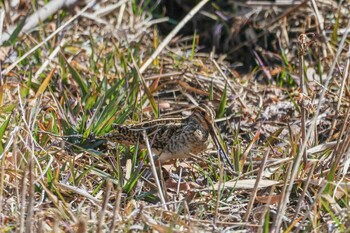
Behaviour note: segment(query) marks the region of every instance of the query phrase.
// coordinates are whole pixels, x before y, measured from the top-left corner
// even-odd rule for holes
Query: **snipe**
[[[222,148],[220,143],[217,138],[214,125],[215,113],[211,108],[205,105],[195,107],[191,115],[186,118],[171,119],[169,118],[155,120],[132,125],[120,125],[114,124],[111,132],[104,135],[102,138],[110,141],[127,145],[135,145],[139,142],[142,147],[145,147],[145,141],[142,133],[144,129],[151,144],[152,152],[159,156],[159,160],[162,162],[173,159],[191,157],[191,154],[197,154],[206,150],[209,143],[209,136],[210,134],[218,150],[220,155],[226,159],[232,169],[234,169],[228,157]]]

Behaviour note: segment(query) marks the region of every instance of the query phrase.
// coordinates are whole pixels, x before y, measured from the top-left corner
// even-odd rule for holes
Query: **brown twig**
[[[104,219],[105,213],[107,206],[110,194],[110,192],[112,187],[112,183],[108,178],[106,181],[106,184],[104,196],[102,206],[99,214],[98,217],[97,229],[96,232],[99,233],[103,232]]]
[[[247,208],[246,212],[243,218],[243,221],[248,221],[248,219],[251,213],[255,199],[256,198],[259,184],[260,180],[261,182],[263,172],[265,168],[265,166],[268,156],[270,152],[270,149],[268,149],[262,161],[261,162],[259,172],[257,176],[253,191],[252,192],[250,196],[250,199]]]

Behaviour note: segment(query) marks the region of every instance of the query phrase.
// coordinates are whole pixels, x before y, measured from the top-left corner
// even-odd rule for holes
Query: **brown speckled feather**
[[[183,124],[179,123],[155,124],[149,124],[147,123],[143,125],[140,124],[136,125],[120,125],[114,124],[111,132],[103,136],[102,138],[110,141],[127,145],[135,145],[138,141],[142,147],[143,145],[144,147],[145,141],[142,135],[142,131],[145,130],[152,147],[153,148],[159,151],[166,147],[168,143],[169,138],[170,138],[180,130],[183,128]]]
[[[160,119],[148,122],[144,122],[136,125],[113,125],[113,131],[103,136],[102,138],[110,141],[127,145],[136,145],[139,141],[141,147],[145,147],[145,141],[143,137],[142,131],[145,130],[151,145],[152,151],[161,157],[158,158],[162,161],[178,158],[184,158],[189,157],[193,154],[197,154],[206,150],[209,142],[209,135],[215,132],[213,125],[215,117],[214,111],[210,108],[206,106],[199,106],[194,109],[192,114],[188,118],[170,119]]]

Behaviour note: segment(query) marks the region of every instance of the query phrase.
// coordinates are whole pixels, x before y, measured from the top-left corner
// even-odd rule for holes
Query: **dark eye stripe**
[[[215,110],[210,107],[206,105],[202,104],[204,105],[200,105],[198,106],[200,110],[200,111],[205,112],[208,117],[209,118],[213,120],[215,119],[216,115]]]

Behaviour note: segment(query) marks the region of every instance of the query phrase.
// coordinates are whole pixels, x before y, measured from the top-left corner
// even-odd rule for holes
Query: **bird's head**
[[[212,108],[207,105],[202,104],[196,107],[195,107],[191,115],[191,118],[199,123],[205,129],[209,129],[214,122],[216,116],[215,112]]]

